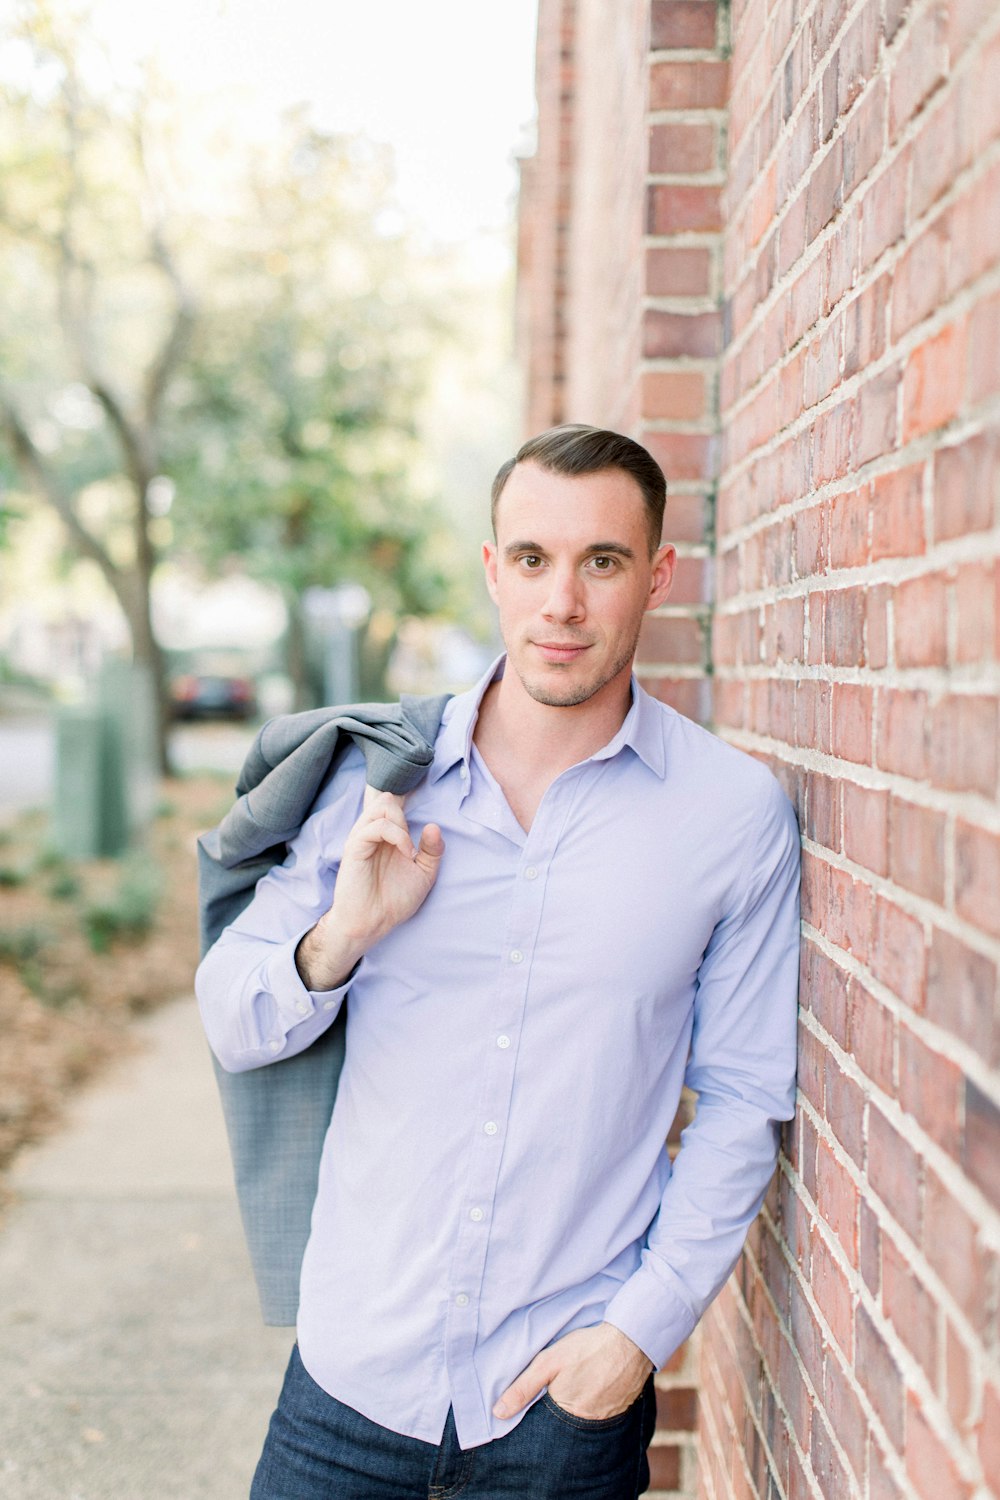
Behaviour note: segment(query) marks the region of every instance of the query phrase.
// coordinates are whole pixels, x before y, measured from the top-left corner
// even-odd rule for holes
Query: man
[[[449,703],[426,780],[405,800],[365,793],[360,752],[343,759],[288,854],[202,963],[198,986],[208,1037],[226,1069],[251,1069],[309,1046],[349,994],[346,1060],[327,1141],[302,1277],[298,1340],[253,1486],[254,1500],[560,1497],[631,1500],[646,1488],[653,1414],[652,1374],[687,1336],[733,1266],[774,1167],[780,1121],[792,1116],[796,1006],[798,843],[791,807],[766,768],[644,694],[631,671],[641,619],[669,595],[676,551],[660,541],[666,482],[651,456],[630,438],[576,425],[533,438],[496,476],[493,540],[482,551],[507,653],[474,689]],[[700,1097],[673,1169],[663,1144],[685,1079]]]

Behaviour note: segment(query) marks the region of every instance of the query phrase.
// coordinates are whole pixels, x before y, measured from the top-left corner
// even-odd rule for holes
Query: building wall
[[[526,163],[534,187],[522,202],[522,245],[549,237],[560,212],[560,403],[542,360],[546,326],[522,312],[532,431],[563,418],[621,425],[653,447],[669,475],[667,531],[682,547],[678,592],[643,633],[639,669],[652,690],[772,765],[797,805],[804,842],[800,1091],[776,1178],[738,1269],[675,1370],[662,1373],[664,1422],[693,1414],[692,1361],[700,1367],[698,1494],[704,1499],[979,1500],[1000,1495],[1000,1013],[1000,820],[997,755],[1000,537],[1000,8],[991,0],[734,0],[731,17],[711,0],[541,0],[540,38],[573,8],[572,66],[559,117],[563,172],[557,184]],[[654,1474],[661,1493],[692,1494],[694,1449],[680,1422],[659,1434]],[[551,294],[552,257],[522,257],[521,309]],[[540,164],[553,147],[541,97],[551,84],[540,52]]]
[[[714,727],[773,766],[796,803],[805,844],[799,1112],[773,1189],[736,1277],[707,1323],[703,1363],[701,1494],[947,1499],[1000,1493],[1000,1397],[996,1323],[1000,1234],[1000,1045],[995,989],[1000,915],[995,604],[1000,394],[1000,204],[999,9],[965,1],[737,0],[733,11],[724,287],[728,339],[721,365]]]

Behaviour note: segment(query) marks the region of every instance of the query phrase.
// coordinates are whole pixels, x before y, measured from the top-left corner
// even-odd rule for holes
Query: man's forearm
[[[334,914],[330,910],[302,938],[297,947],[295,957],[296,969],[305,987],[310,991],[321,992],[337,988],[345,984],[362,956],[364,949],[360,942],[339,931]]]

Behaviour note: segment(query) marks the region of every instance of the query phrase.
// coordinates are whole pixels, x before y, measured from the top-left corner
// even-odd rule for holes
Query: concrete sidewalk
[[[59,1136],[22,1155],[11,1178],[17,1198],[0,1223],[0,1495],[5,1500],[244,1500],[294,1334],[262,1326],[238,1219],[221,1118],[205,1044],[193,1000],[167,1006],[137,1028],[144,1050],[78,1097]]]

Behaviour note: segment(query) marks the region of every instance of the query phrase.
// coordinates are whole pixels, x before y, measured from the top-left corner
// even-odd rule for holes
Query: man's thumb
[[[444,851],[444,842],[439,826],[433,823],[427,825],[422,831],[417,851],[416,861],[426,872],[432,875],[436,875],[438,864]]]

